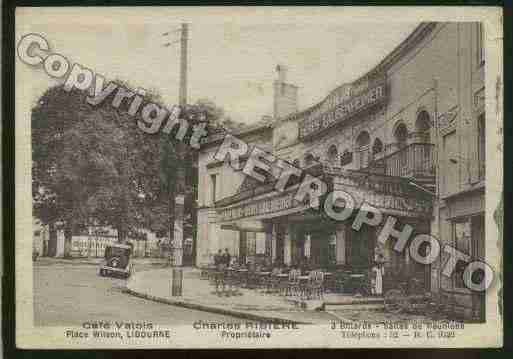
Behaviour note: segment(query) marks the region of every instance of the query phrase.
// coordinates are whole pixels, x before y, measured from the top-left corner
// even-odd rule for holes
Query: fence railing
[[[409,177],[430,177],[435,175],[435,169],[433,153],[434,145],[429,143],[413,143],[391,154],[379,159],[370,162],[369,169],[374,170],[379,173],[385,174],[390,176]]]

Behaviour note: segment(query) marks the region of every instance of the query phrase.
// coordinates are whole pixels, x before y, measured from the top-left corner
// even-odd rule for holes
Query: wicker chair
[[[309,279],[305,289],[307,299],[318,298],[322,298],[324,293],[324,272],[320,271],[312,271],[309,275]]]
[[[266,289],[267,293],[275,293],[279,291],[279,278],[276,276],[281,273],[281,271],[278,267],[272,269],[271,273],[266,279]]]
[[[213,279],[215,287],[215,293],[219,295],[225,291],[225,284],[226,286],[224,271],[218,270],[213,273]],[[222,288],[220,293],[219,289]]]
[[[227,288],[228,294],[229,295],[237,295],[241,293],[238,290],[241,284],[240,279],[237,272],[233,270],[229,270],[225,272],[225,280]]]
[[[296,269],[292,269],[289,273],[289,275],[285,293],[285,296],[297,296],[301,294],[301,288],[299,279],[300,273],[301,275],[300,270]]]

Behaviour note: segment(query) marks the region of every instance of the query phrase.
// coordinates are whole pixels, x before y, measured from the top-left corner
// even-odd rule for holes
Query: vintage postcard
[[[20,348],[62,349],[67,348],[245,348],[502,347],[502,9],[491,7],[369,7],[229,7],[78,7],[40,8],[16,8],[15,56],[16,230],[16,345]]]

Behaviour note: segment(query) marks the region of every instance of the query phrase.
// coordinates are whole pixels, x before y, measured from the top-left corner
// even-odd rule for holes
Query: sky
[[[30,31],[43,35],[50,44],[52,50],[103,75],[108,79],[124,79],[134,86],[157,90],[168,105],[176,104],[178,96],[180,47],[178,42],[180,23],[185,20],[190,24],[189,37],[188,102],[193,103],[199,99],[208,98],[223,108],[232,119],[252,124],[265,115],[272,115],[272,84],[276,76],[275,68],[278,63],[287,66],[287,81],[299,87],[299,111],[320,101],[339,85],[354,80],[372,68],[412,32],[419,22],[391,21],[369,21],[368,17],[330,16],[329,21],[321,21],[323,17],[262,16],[245,14],[229,16],[214,13],[185,16],[157,9],[143,11],[65,11],[55,9],[48,13],[21,12],[17,24],[17,39]],[[56,82],[39,69],[39,74],[32,75],[35,97]],[[163,45],[168,42],[173,42],[168,48]],[[22,71],[37,71],[31,68]]]

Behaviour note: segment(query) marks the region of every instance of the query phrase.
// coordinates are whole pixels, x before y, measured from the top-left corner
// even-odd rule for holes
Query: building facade
[[[71,240],[71,247],[70,256],[76,258],[84,257],[97,258],[103,258],[105,253],[106,246],[116,243],[118,238],[116,230],[105,226],[91,226],[81,231],[73,234]],[[43,225],[37,220],[33,220],[33,226],[34,230],[33,235],[33,248],[41,257],[64,257],[64,244],[65,240],[64,231],[56,226]],[[129,237],[127,240],[132,246],[133,250],[132,257],[161,257],[162,253],[161,242],[152,231],[141,230],[139,238],[133,238]]]
[[[277,67],[278,77],[274,84],[275,118],[236,135],[240,139],[325,180],[332,189],[341,189],[379,209],[384,215],[396,217],[395,230],[410,224],[415,233],[428,233],[477,259],[485,258],[484,211],[485,163],[484,60],[483,29],[481,23],[422,23],[375,67],[352,82],[340,86],[327,95],[321,102],[303,111],[297,111],[297,86],[287,83],[283,67]],[[329,219],[319,211],[310,210],[308,203],[298,203],[291,198],[298,184],[290,184],[284,192],[276,192],[273,185],[277,177],[269,176],[264,184],[233,169],[228,163],[214,160],[214,156],[223,138],[223,134],[212,134],[200,152],[198,163],[199,184],[198,209],[197,265],[207,265],[218,250],[226,248],[243,263],[261,256],[274,263],[292,265],[307,261],[312,266],[366,272],[377,260],[384,265],[384,290],[394,287],[400,278],[417,278],[427,291],[449,295],[457,308],[467,319],[482,320],[485,312],[483,296],[471,293],[463,284],[460,265],[451,278],[440,276],[441,268],[447,259],[445,255],[430,265],[420,265],[409,258],[408,251],[400,254],[392,249],[394,242],[389,240],[384,247],[376,240],[386,220],[377,227],[364,226],[358,231],[353,229],[354,216],[342,222]]]

